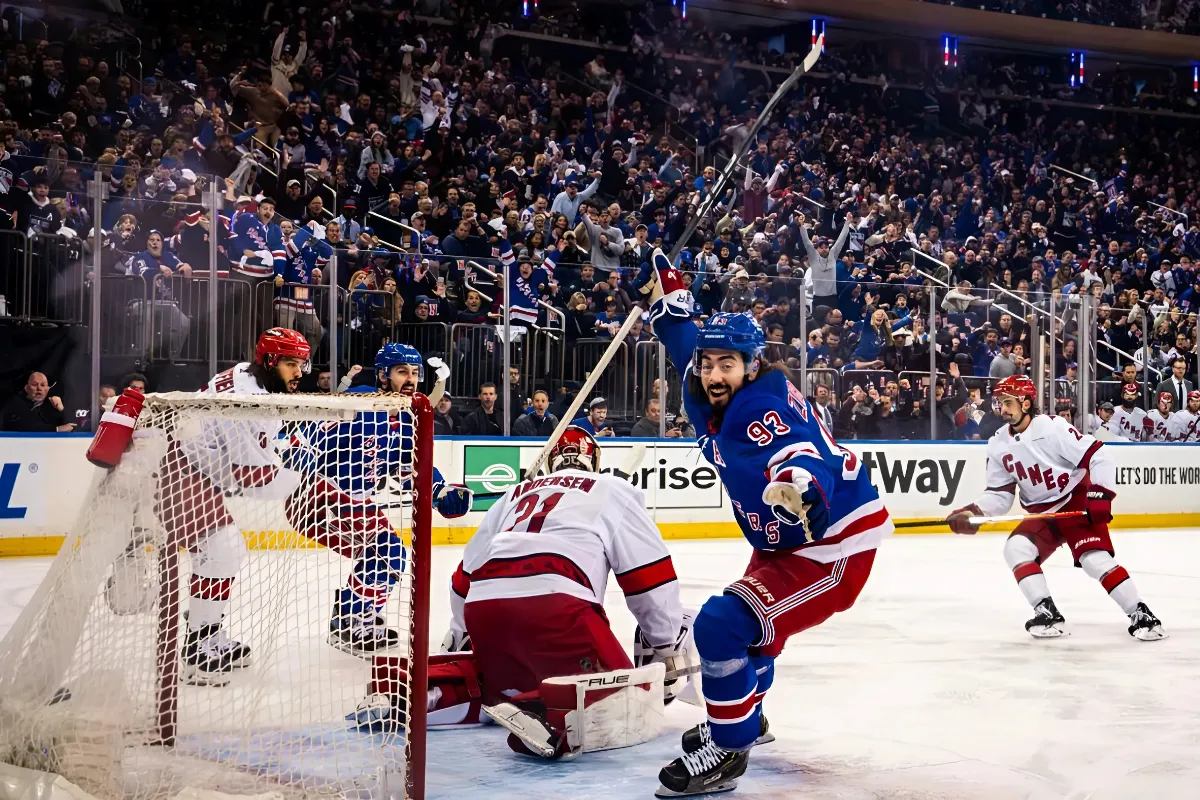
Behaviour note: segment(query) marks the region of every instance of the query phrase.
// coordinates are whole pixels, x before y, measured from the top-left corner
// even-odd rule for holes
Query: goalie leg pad
[[[467,725],[477,725],[483,722],[481,677],[472,654],[468,652],[430,656],[428,670],[429,682],[426,695],[427,724],[430,729],[446,728]],[[406,686],[408,674],[408,661],[406,657],[381,655],[373,657],[371,678],[368,688],[369,698],[359,707],[387,705],[402,712],[407,707]],[[378,698],[386,698],[391,702],[384,704]]]

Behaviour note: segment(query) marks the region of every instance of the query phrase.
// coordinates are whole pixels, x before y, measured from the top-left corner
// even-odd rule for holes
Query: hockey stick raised
[[[816,63],[824,47],[823,33],[813,45],[801,64],[778,88],[762,109],[760,114],[748,131],[738,156],[729,161],[708,193],[702,200],[699,207],[670,253],[670,264],[675,264],[679,255],[697,228],[715,205],[748,149],[755,142],[758,133],[781,100]],[[606,350],[589,373],[586,381],[538,455],[526,473],[526,479],[536,475],[560,437],[571,423],[637,320],[641,318],[641,313],[630,313]]]
[[[1032,520],[1059,519],[1084,516],[1085,511],[1071,511],[1040,514],[993,516],[970,516],[967,521],[973,526]],[[919,520],[908,520],[894,524],[895,529],[926,527],[949,526],[946,518],[931,518]]]

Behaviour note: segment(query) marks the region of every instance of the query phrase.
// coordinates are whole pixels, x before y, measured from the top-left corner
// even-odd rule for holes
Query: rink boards
[[[84,508],[88,492],[103,474],[84,459],[89,435],[0,434],[0,556],[53,555]],[[616,471],[644,490],[649,510],[667,539],[738,538],[740,534],[715,469],[705,462],[692,441],[621,439],[602,441],[602,472]],[[952,509],[973,501],[985,487],[985,442],[946,442],[928,443],[856,441],[845,445],[858,455],[896,520],[942,518]],[[1108,444],[1118,465],[1118,490],[1113,528],[1200,527],[1200,444]],[[500,492],[515,482],[539,451],[539,441],[510,438],[455,437],[435,442],[435,463],[449,481],[466,484],[477,493]],[[435,517],[434,544],[461,544],[469,539],[490,502],[481,501],[478,510],[457,521]],[[302,545],[288,530],[281,508],[275,531],[246,531],[252,546],[265,549]],[[633,448],[644,448],[644,454],[629,476]],[[943,526],[905,530],[909,532],[949,533]]]

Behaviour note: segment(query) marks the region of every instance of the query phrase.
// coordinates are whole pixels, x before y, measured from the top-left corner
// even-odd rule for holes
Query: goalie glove
[[[464,652],[469,652],[473,649],[470,634],[465,631],[457,631],[451,628],[447,633],[442,642],[441,652],[445,653]]]
[[[764,489],[762,499],[771,509],[776,518],[786,525],[803,528],[807,542],[816,541],[824,537],[829,525],[829,509],[825,495],[811,473],[799,467],[792,466],[778,471],[775,478]]]
[[[660,248],[656,248],[653,252],[649,263],[643,263],[633,283],[634,288],[645,298],[651,302],[650,319],[652,323],[665,316],[671,316],[683,319],[689,319],[694,303],[692,296],[685,286],[681,273],[671,265],[669,259]]]
[[[473,496],[473,492],[464,485],[449,484],[444,481],[434,483],[432,497],[433,505],[442,516],[449,519],[463,516],[470,511]]]
[[[669,703],[676,697],[686,684],[690,675],[694,681],[698,678],[700,659],[695,647],[692,632],[695,614],[686,610],[682,616],[682,623],[676,639],[670,644],[654,647],[648,640],[639,625],[635,630],[634,667],[643,667],[656,662],[663,663],[666,671],[666,677],[664,681],[664,702]]]

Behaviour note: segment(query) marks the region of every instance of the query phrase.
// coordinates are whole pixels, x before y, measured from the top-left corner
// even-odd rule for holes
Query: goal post
[[[99,800],[172,798],[187,790],[194,796],[277,794],[282,797],[424,797],[433,469],[433,408],[424,395],[222,395],[168,393],[148,396],[129,448],[116,468],[97,471],[86,504],[44,579],[0,645],[0,763],[62,777]],[[350,721],[372,678],[372,655],[348,646],[335,633],[349,616],[396,632],[382,651],[407,661],[402,727],[385,733],[361,731]],[[216,660],[217,667],[196,679],[197,642],[222,655],[248,647],[240,664]],[[251,479],[245,478],[246,447],[260,457]]]

